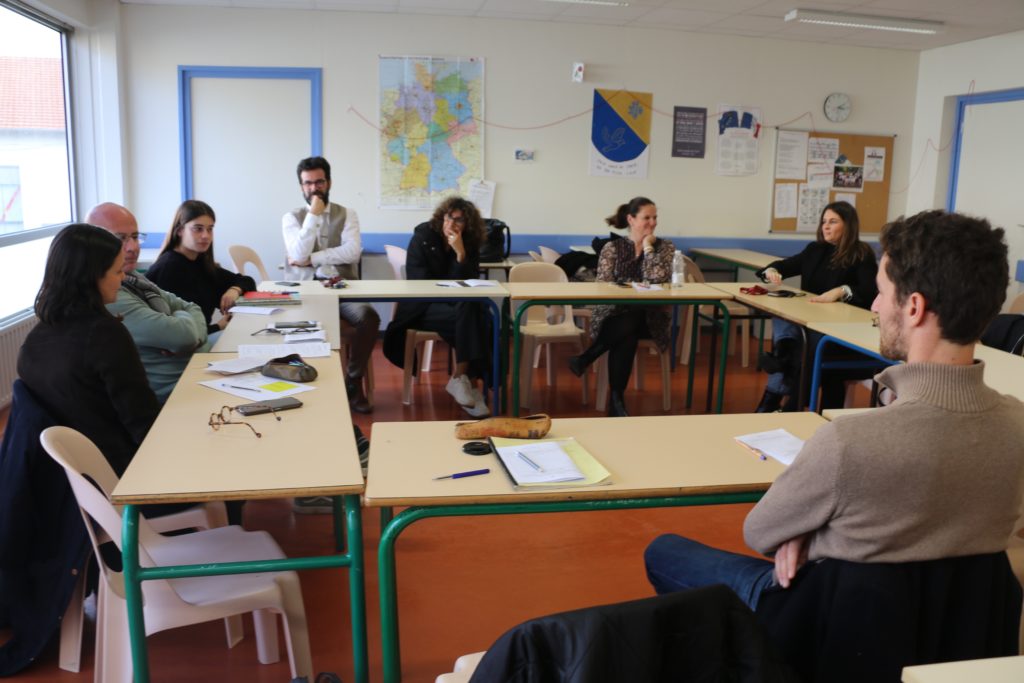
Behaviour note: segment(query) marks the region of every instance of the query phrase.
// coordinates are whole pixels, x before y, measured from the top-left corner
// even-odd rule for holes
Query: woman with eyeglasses
[[[158,258],[146,273],[146,277],[159,287],[199,306],[202,310],[211,334],[224,329],[230,320],[230,309],[242,294],[256,289],[256,282],[250,277],[229,271],[215,262],[213,255],[213,232],[216,219],[213,209],[207,203],[197,200],[186,200],[177,209]],[[211,321],[215,310],[222,314],[216,323]]]
[[[627,416],[623,395],[628,384],[639,339],[654,339],[662,352],[670,346],[670,314],[665,308],[650,306],[602,305],[595,307],[592,319],[592,345],[582,354],[569,359],[569,368],[577,376],[581,376],[588,366],[603,354],[608,353],[609,402],[608,416]],[[657,207],[651,199],[639,196],[620,206],[606,221],[613,228],[628,228],[627,238],[610,240],[602,249],[598,260],[597,281],[628,283],[634,282],[663,283],[670,281],[675,248],[672,242],[654,237],[657,224]]]
[[[877,293],[876,277],[877,263],[874,252],[869,245],[859,239],[859,219],[855,207],[844,201],[829,203],[822,211],[815,241],[810,243],[798,254],[772,263],[756,273],[765,282],[778,286],[785,278],[801,275],[800,288],[815,295],[808,301],[822,304],[845,302],[866,309],[870,307]],[[772,352],[761,356],[760,367],[770,373],[766,389],[755,412],[773,412],[780,409],[799,410],[793,395],[796,391],[803,352],[800,330],[796,324],[777,318],[772,318]],[[832,371],[823,383],[823,407],[842,407],[843,379]]]
[[[115,302],[123,277],[124,256],[120,239],[104,229],[86,224],[72,224],[63,229],[51,243],[41,286],[34,305],[39,322],[28,335],[20,351],[17,366],[19,378],[60,424],[76,429],[93,441],[120,477],[160,411],[157,399],[149,384],[134,341],[120,320],[107,311],[106,305]]]
[[[383,344],[384,355],[396,366],[403,367],[406,330],[413,329],[437,332],[454,350],[456,362],[452,376],[446,388],[463,410],[473,417],[485,417],[490,414],[481,389],[476,383],[485,381],[490,369],[490,348],[484,304],[475,302],[451,302],[440,300],[431,302],[400,302],[386,331]],[[454,195],[439,204],[429,221],[416,226],[407,250],[406,275],[407,280],[461,280],[475,278],[479,276],[479,251],[485,235],[484,221],[474,203]]]

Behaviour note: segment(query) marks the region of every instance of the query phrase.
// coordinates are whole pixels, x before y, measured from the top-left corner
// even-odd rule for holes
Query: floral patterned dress
[[[611,240],[600,252],[596,280],[606,282],[644,282],[659,284],[670,282],[673,258],[675,249],[672,242],[656,238],[653,253],[649,255],[642,252],[637,258],[633,241],[627,238]],[[644,306],[647,325],[654,341],[663,352],[670,346],[670,327],[671,319],[668,307]],[[612,316],[622,314],[629,310],[628,305],[599,305],[594,307],[592,322],[592,338],[596,339],[605,320]]]

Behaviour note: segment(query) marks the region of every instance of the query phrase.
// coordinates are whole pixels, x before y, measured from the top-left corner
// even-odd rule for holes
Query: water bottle
[[[676,250],[673,257],[672,270],[672,288],[682,287],[685,283],[685,263],[683,255],[680,250]]]

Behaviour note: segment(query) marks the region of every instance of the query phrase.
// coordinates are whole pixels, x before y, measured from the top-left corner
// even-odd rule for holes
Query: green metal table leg
[[[123,511],[122,548],[123,574],[125,589],[130,644],[135,683],[149,683],[149,672],[143,608],[143,602],[139,562],[138,541],[138,508],[134,505],[126,505]]]
[[[336,552],[345,552],[345,528],[344,505],[342,497],[335,495],[332,499],[333,530],[335,538],[335,548]]]
[[[716,304],[722,312],[722,345],[720,355],[720,363],[718,383],[718,392],[715,412],[720,415],[723,411],[726,370],[726,364],[728,356],[728,344],[731,324],[730,313],[725,303],[720,301]]]
[[[348,495],[344,497],[345,517],[347,522],[350,602],[354,672],[356,683],[369,683],[365,591],[364,558],[360,499],[359,495]]]

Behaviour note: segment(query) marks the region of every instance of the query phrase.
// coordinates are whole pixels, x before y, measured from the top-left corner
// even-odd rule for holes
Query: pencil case
[[[459,439],[478,439],[490,437],[537,439],[544,437],[549,431],[551,427],[551,417],[546,414],[538,414],[520,418],[508,417],[490,417],[478,421],[457,423],[455,427],[455,436]]]
[[[261,369],[261,375],[277,378],[295,382],[309,382],[315,380],[319,374],[315,368],[304,362],[299,354],[292,354],[283,357],[271,359],[264,364]]]

